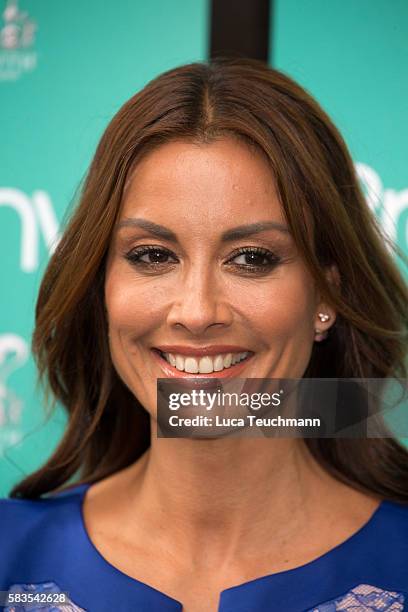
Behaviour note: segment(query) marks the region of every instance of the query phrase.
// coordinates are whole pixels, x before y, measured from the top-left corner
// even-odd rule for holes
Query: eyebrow
[[[269,230],[275,230],[289,235],[289,230],[286,226],[274,221],[264,221],[235,227],[225,231],[221,236],[221,242],[227,242],[243,238]],[[147,231],[154,236],[173,242],[178,243],[177,235],[171,230],[163,226],[141,218],[126,218],[117,225],[117,231],[124,227],[139,227]]]

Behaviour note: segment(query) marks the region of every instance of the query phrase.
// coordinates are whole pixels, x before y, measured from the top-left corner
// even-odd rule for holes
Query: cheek
[[[311,278],[301,267],[294,266],[286,269],[281,275],[256,284],[250,290],[240,292],[239,308],[241,312],[251,324],[252,328],[256,329],[267,337],[272,338],[302,335],[305,331],[309,332],[313,328],[315,308],[316,308],[314,286]]]
[[[141,336],[157,326],[161,309],[161,289],[158,283],[137,282],[134,276],[120,266],[113,266],[106,275],[105,286],[105,301],[108,314],[108,318],[111,340],[120,335],[130,334],[134,336]]]

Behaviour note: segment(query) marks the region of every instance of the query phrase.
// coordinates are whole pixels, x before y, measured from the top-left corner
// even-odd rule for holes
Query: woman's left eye
[[[258,247],[247,247],[239,250],[237,254],[231,259],[229,261],[237,260],[241,259],[241,261],[236,261],[236,265],[241,267],[262,269],[266,270],[275,266],[281,262],[281,258],[269,250]]]

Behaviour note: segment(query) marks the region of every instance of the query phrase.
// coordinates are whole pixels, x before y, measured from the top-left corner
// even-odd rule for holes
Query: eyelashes
[[[151,265],[156,266],[170,263],[163,260],[167,259],[165,258],[171,257],[175,259],[170,251],[162,247],[148,246],[141,246],[133,249],[128,253],[125,256],[126,259],[136,266],[141,265]],[[147,256],[155,259],[157,261],[143,261],[142,257]]]
[[[267,273],[271,271],[282,262],[282,258],[271,251],[267,249],[259,247],[242,247],[236,250],[224,265],[235,268],[245,273]],[[169,250],[161,246],[147,245],[143,245],[133,249],[124,256],[127,261],[138,270],[149,272],[158,272],[173,268],[178,262],[177,257]],[[242,261],[233,263],[237,259]]]

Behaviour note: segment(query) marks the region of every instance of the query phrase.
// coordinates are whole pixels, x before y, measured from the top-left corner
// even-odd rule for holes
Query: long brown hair
[[[283,209],[296,244],[323,295],[336,310],[337,320],[326,341],[314,344],[305,377],[364,378],[407,377],[408,290],[391,254],[405,256],[382,234],[378,222],[364,199],[350,154],[338,130],[313,98],[289,77],[257,60],[220,58],[209,62],[199,62],[175,68],[160,75],[124,104],[108,126],[98,146],[82,190],[80,200],[47,267],[38,296],[32,346],[41,384],[52,396],[52,408],[58,400],[68,413],[67,429],[54,453],[42,467],[22,480],[11,491],[10,496],[31,498],[81,482],[95,482],[135,462],[150,445],[150,424],[147,412],[118,376],[112,364],[107,339],[107,324],[104,306],[104,284],[106,257],[128,175],[144,154],[173,139],[210,144],[214,139],[231,136],[256,147],[267,157],[276,180]],[[359,490],[408,503],[408,451],[395,437],[366,439],[310,438],[304,440],[315,459],[335,477]],[[339,288],[327,282],[323,267],[335,263],[341,279]],[[310,243],[306,216],[313,222],[314,246]]]

